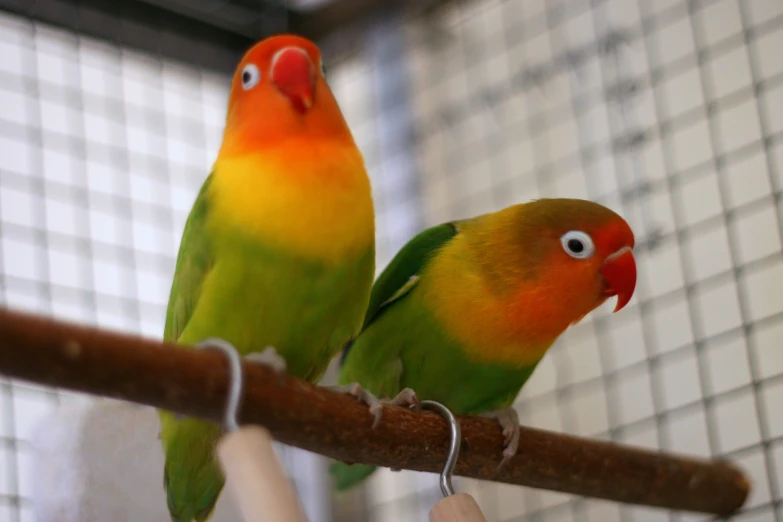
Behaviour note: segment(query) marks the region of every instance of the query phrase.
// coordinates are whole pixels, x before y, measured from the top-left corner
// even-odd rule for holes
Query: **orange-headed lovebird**
[[[511,405],[547,350],[563,332],[610,297],[617,296],[616,312],[625,306],[632,297],[636,282],[636,267],[633,254],[634,236],[627,222],[613,211],[593,202],[574,199],[541,199],[465,220],[435,226],[418,234],[395,256],[374,285],[361,332],[344,351],[338,384],[370,405],[378,422],[383,402],[376,397],[397,397],[396,404],[415,403],[419,398],[440,401],[458,414],[480,414],[498,419],[506,438],[501,465],[516,453],[519,436],[519,420]],[[374,471],[374,466],[334,463],[331,470],[339,490],[348,489]]]
[[[213,336],[231,343],[241,354],[267,354],[267,363],[283,363],[288,374],[314,382],[320,378],[332,358],[360,328],[369,299],[375,267],[374,216],[370,182],[361,155],[325,79],[320,52],[308,39],[282,34],[257,43],[242,57],[232,81],[223,139],[218,156],[197,197],[185,225],[169,299],[164,338],[191,346]],[[225,481],[212,451],[221,432],[220,425],[161,411],[161,439],[165,454],[164,483],[173,522],[205,521],[210,517]]]

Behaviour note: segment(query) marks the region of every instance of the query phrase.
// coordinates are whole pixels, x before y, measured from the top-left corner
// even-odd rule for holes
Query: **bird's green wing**
[[[198,301],[203,282],[213,263],[213,256],[209,239],[204,229],[207,215],[209,211],[209,204],[207,193],[212,177],[211,173],[203,184],[187,219],[182,236],[170,293],[164,330],[164,341],[177,341],[188,322]]]
[[[453,238],[458,233],[456,223],[446,223],[426,229],[415,236],[397,253],[378,278],[373,286],[368,307],[362,327],[363,330],[381,313],[383,309],[404,295],[412,288],[421,269],[430,256],[444,244]]]
[[[362,326],[362,330],[366,329],[386,308],[409,292],[415,285],[418,279],[418,275],[425,263],[434,252],[455,236],[458,232],[456,223],[445,223],[424,230],[412,238],[394,257],[383,271],[374,284],[372,289],[369,303]],[[352,341],[348,341],[341,356],[341,365],[349,351]]]
[[[458,234],[457,223],[445,223],[424,230],[415,236],[397,253],[378,278],[373,286],[369,304],[362,327],[362,331],[380,317],[383,312],[406,295],[416,285],[420,271],[430,257],[440,248]],[[384,346],[392,349],[373,351],[372,355],[384,370],[373,374],[373,379],[361,381],[363,386],[368,386],[370,390],[383,396],[393,396],[399,389],[399,381],[402,370],[402,363],[396,350],[401,347],[395,343],[379,343],[378,348]],[[349,465],[339,462],[331,464],[330,471],[338,491],[347,490],[374,472],[376,467],[368,465]],[[367,361],[353,361],[350,368],[344,366],[340,378],[341,384],[350,381],[358,374],[367,377],[361,369]],[[344,363],[353,342],[349,341],[343,351],[340,364]]]
[[[199,419],[174,417],[170,412],[161,412],[161,439],[165,450],[164,482],[171,519],[176,522],[204,521],[209,518],[224,483],[224,479],[213,457],[213,446],[220,432],[220,426]],[[205,228],[210,206],[208,192],[212,177],[211,173],[202,185],[189,214],[183,231],[170,294],[164,331],[164,340],[177,342],[191,318],[199,300],[202,286],[214,262],[214,254],[209,236]]]

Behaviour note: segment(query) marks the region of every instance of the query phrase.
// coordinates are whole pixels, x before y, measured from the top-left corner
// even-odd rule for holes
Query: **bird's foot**
[[[269,367],[279,375],[281,384],[285,377],[287,369],[287,364],[284,358],[279,354],[273,346],[268,346],[261,352],[256,352],[248,354],[245,359],[251,362]]]
[[[497,469],[499,472],[517,452],[519,444],[520,432],[520,424],[517,411],[512,407],[509,407],[480,414],[480,416],[496,419],[500,424],[504,438],[503,458]]]
[[[245,357],[248,361],[268,366],[273,370],[280,375],[280,381],[282,384],[287,368],[287,364],[284,358],[277,353],[274,347],[268,345],[263,352],[258,352],[249,354]],[[236,352],[236,348],[230,343],[220,338],[208,338],[194,346],[197,348],[202,349],[211,347],[216,348],[220,348],[226,351],[230,350]],[[187,417],[187,416],[175,413],[173,418],[181,420]]]
[[[345,385],[329,386],[326,388],[338,393],[351,395],[356,398],[361,402],[369,406],[369,412],[374,416],[373,429],[377,426],[382,415],[382,405],[380,400],[375,395],[361,387],[361,385],[357,382],[356,382]]]
[[[382,399],[380,403],[385,404],[399,406],[405,406],[412,407],[418,413],[421,409],[421,403],[415,391],[410,388],[405,388],[397,394],[393,399]]]
[[[380,422],[382,415],[384,405],[407,406],[412,406],[415,411],[420,411],[421,407],[420,400],[414,391],[410,388],[405,388],[392,399],[379,399],[373,394],[367,390],[361,387],[359,383],[355,382],[347,385],[327,387],[329,390],[354,396],[361,402],[369,406],[369,411],[374,417],[372,428],[375,429]]]
[[[272,346],[268,346],[261,352],[256,352],[248,354],[245,359],[254,363],[261,364],[271,367],[276,373],[285,373],[287,369],[287,364],[284,358],[277,353],[276,349]]]

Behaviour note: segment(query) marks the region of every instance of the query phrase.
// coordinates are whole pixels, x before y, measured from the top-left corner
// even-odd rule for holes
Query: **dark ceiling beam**
[[[294,11],[289,14],[288,30],[293,33],[301,35],[316,41],[320,41],[333,36],[342,29],[356,26],[368,20],[379,11],[388,10],[396,5],[407,4],[407,1],[399,0],[337,0],[313,11],[299,12]]]
[[[328,61],[333,62],[360,50],[361,33],[378,19],[404,12],[421,14],[455,0],[336,0],[319,8],[298,11],[285,9],[283,0],[232,1],[217,0],[0,0],[0,9],[84,35],[159,55],[215,71],[231,74],[242,54],[255,42],[265,37],[285,31],[309,38],[327,49]]]
[[[171,11],[184,17],[227,30],[255,41],[269,35],[278,33],[286,30],[287,17],[289,10],[285,8],[283,0],[135,0],[135,1]]]
[[[190,64],[219,72],[232,73],[239,58],[254,40],[246,36],[206,23],[184,17],[165,9],[135,0],[0,0],[0,9],[51,25],[73,31],[78,34],[105,40],[116,44],[167,57]]]

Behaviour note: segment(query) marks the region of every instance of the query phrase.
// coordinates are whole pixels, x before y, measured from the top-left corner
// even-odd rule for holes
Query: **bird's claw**
[[[417,413],[421,411],[421,402],[413,389],[409,388],[405,388],[397,394],[393,399],[382,399],[380,402],[384,404],[399,406],[406,406],[411,407]]]
[[[373,429],[375,428],[380,421],[380,419],[382,412],[382,407],[379,399],[370,392],[362,388],[358,382],[354,382],[346,385],[328,386],[327,388],[338,393],[347,394],[352,396],[369,407],[369,412],[374,416]]]
[[[357,397],[360,401],[365,402],[369,405],[369,412],[374,418],[372,426],[372,429],[374,429],[379,425],[383,412],[382,403],[373,395],[371,400],[377,401],[379,402],[371,402],[363,400],[366,397]]]
[[[268,346],[261,352],[256,352],[248,354],[245,359],[251,362],[269,367],[279,375],[280,384],[282,384],[285,378],[287,368],[287,364],[284,358],[279,354],[273,346]]]
[[[419,399],[415,392],[410,388],[405,388],[392,399],[379,399],[373,394],[367,390],[361,387],[359,383],[355,382],[347,385],[337,386],[330,386],[328,388],[339,393],[343,393],[351,395],[355,397],[361,402],[369,406],[369,412],[374,418],[372,429],[375,429],[381,421],[384,405],[407,406],[413,406],[414,411],[419,412],[421,408],[421,404]]]
[[[507,463],[514,457],[517,452],[518,448],[518,438],[511,440],[513,441],[506,446],[503,451],[503,458],[498,466],[497,471],[502,470]]]
[[[518,449],[520,436],[520,424],[518,415],[516,411],[513,407],[509,407],[498,410],[482,413],[481,416],[496,419],[500,424],[504,438],[503,458],[497,469],[499,472],[516,454]]]

